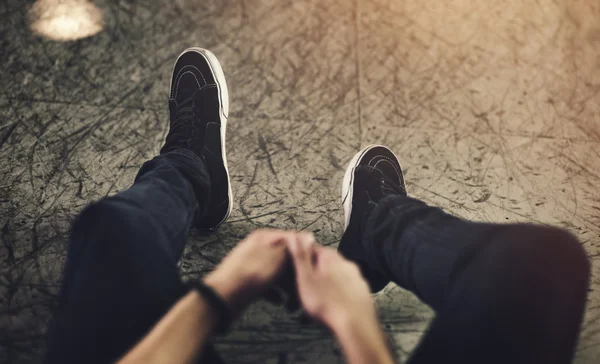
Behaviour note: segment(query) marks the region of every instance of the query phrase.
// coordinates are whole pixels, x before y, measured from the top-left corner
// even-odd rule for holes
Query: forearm
[[[386,343],[385,338],[377,320],[375,314],[367,314],[360,317],[348,317],[331,326],[333,331],[343,349],[344,353],[349,364],[363,364],[372,363],[383,364],[394,363],[389,349]]]
[[[203,279],[205,285],[211,288],[227,308],[233,320],[262,292],[271,284],[281,270],[286,258],[286,241],[295,237],[293,232],[263,230],[251,234],[243,241],[221,262],[217,268]],[[119,361],[120,364],[143,363],[155,364],[160,363],[190,363],[198,356],[217,325],[217,318],[222,319],[217,307],[211,307],[195,289],[179,300],[175,305],[138,344]]]
[[[191,363],[201,351],[216,325],[215,316],[200,294],[195,291],[191,291],[177,302],[171,309],[139,343],[119,361],[119,364],[142,363]]]

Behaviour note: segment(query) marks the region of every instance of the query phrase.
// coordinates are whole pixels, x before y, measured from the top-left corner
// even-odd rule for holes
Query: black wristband
[[[187,286],[190,290],[194,289],[203,297],[208,304],[218,315],[217,325],[215,331],[218,335],[227,332],[232,321],[232,313],[226,302],[222,299],[214,289],[199,281],[187,281]]]

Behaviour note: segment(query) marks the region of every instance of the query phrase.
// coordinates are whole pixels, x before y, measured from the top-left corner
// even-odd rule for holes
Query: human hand
[[[205,277],[204,282],[216,290],[229,305],[235,316],[268,288],[278,276],[282,270],[286,260],[287,252],[287,244],[296,240],[298,233],[289,231],[277,230],[256,230],[250,234],[233,249],[213,271]]]
[[[297,239],[292,239],[287,242],[292,258],[296,274],[298,293],[304,309],[310,316],[322,322],[335,331],[338,327],[342,326],[351,318],[359,318],[377,322],[370,290],[367,283],[362,276],[357,265],[345,259],[336,250],[315,244],[312,234],[300,233]]]

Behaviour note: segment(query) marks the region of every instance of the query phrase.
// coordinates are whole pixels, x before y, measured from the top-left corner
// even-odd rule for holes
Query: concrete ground
[[[258,227],[312,230],[322,244],[336,246],[343,231],[340,185],[345,165],[358,149],[372,143],[389,145],[401,159],[410,194],[466,219],[499,222],[531,222],[562,226],[577,235],[594,263],[587,311],[575,363],[600,363],[600,4],[595,0],[482,1],[384,0],[198,0],[96,1],[102,20],[99,34],[77,41],[61,42],[38,35],[31,1],[7,0],[0,7],[0,282],[0,362],[39,362],[44,346],[45,329],[59,287],[69,223],[86,204],[129,187],[140,164],[157,153],[167,130],[167,102],[170,73],[175,57],[188,46],[208,47],[220,58],[226,74],[232,99],[227,145],[236,201],[230,222],[208,239],[192,232],[181,268],[184,275],[197,277],[212,268],[241,237]],[[328,333],[316,327],[301,325],[283,310],[259,303],[242,318],[231,334],[216,341],[230,363],[334,363],[342,361],[341,352]],[[385,330],[401,363],[405,361],[434,315],[409,292],[391,285],[376,300]]]

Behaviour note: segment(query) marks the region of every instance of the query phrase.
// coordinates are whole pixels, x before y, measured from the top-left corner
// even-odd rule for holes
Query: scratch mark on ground
[[[277,177],[277,174],[273,165],[271,154],[268,149],[267,146],[266,140],[264,139],[263,135],[259,133],[258,140],[259,145],[260,149],[264,152],[267,159],[270,171],[272,172],[275,177]]]

